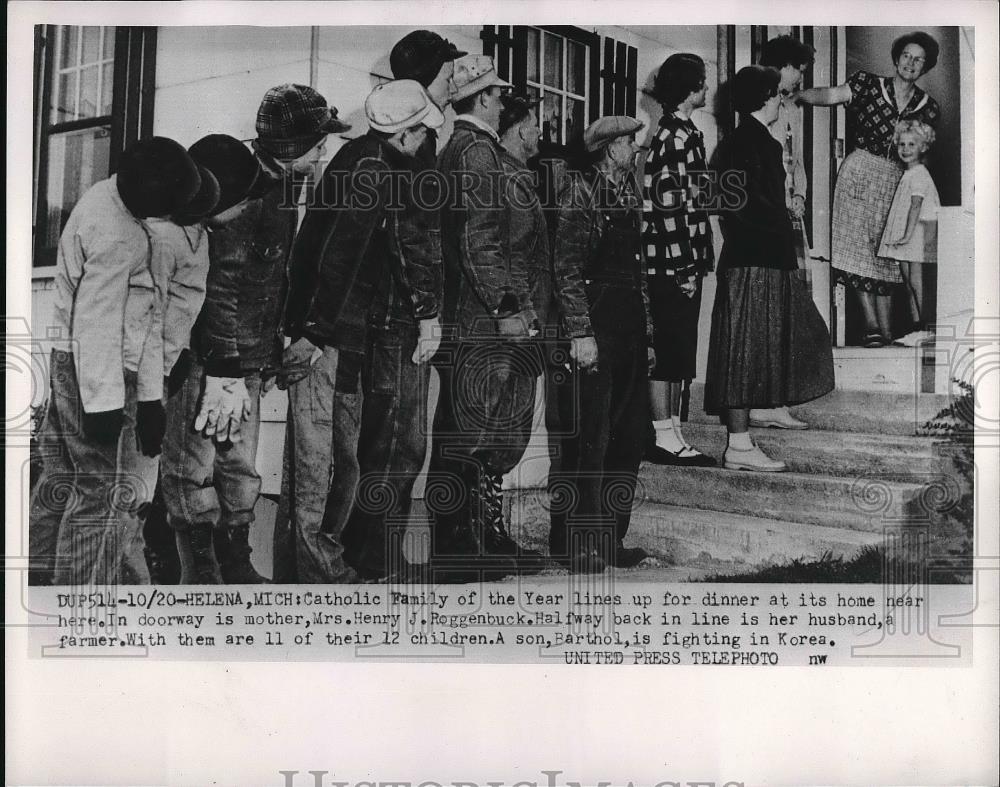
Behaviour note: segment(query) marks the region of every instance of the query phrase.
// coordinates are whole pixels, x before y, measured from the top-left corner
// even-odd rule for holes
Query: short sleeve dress
[[[941,112],[937,103],[916,85],[910,100],[902,111],[898,109],[895,98],[893,78],[879,76],[860,70],[847,80],[853,96],[847,106],[849,131],[853,148],[838,172],[834,199],[832,229],[832,265],[838,280],[860,290],[889,295],[893,286],[902,280],[894,260],[879,257],[878,252],[888,214],[902,171],[894,155],[892,139],[897,121],[904,119],[916,119],[935,127]]]
[[[878,253],[880,257],[909,262],[936,262],[935,249],[926,247],[934,239],[927,226],[931,222],[936,222],[940,200],[936,187],[930,174],[924,165],[918,164],[904,172],[897,187],[891,206]],[[902,246],[889,247],[887,244],[902,237],[905,233],[912,196],[920,196],[922,200],[919,220],[913,235],[908,243]]]

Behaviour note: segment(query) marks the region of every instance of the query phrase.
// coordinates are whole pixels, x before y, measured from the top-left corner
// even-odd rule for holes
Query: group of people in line
[[[123,152],[115,174],[92,187],[75,206],[61,236],[56,277],[56,321],[65,342],[51,356],[51,393],[39,440],[45,466],[32,492],[29,527],[31,584],[81,585],[119,583],[245,584],[267,581],[251,563],[250,534],[261,483],[256,467],[261,397],[275,385],[289,392],[281,491],[274,532],[272,581],[280,583],[351,583],[379,580],[469,582],[560,566],[576,573],[637,566],[647,552],[625,543],[640,463],[708,467],[717,462],[689,444],[680,429],[695,368],[702,285],[715,260],[709,213],[720,215],[722,232],[704,404],[727,425],[726,469],[772,472],[787,468],[755,446],[747,427],[806,428],[787,408],[823,395],[834,387],[829,335],[801,276],[795,223],[805,212],[806,185],[795,101],[847,105],[856,116],[856,145],[838,182],[835,210],[853,229],[838,227],[833,260],[869,304],[881,338],[886,338],[879,299],[891,278],[887,258],[919,263],[920,226],[937,195],[919,163],[932,139],[937,106],[913,84],[937,59],[937,44],[919,32],[894,45],[895,78],[858,72],[842,87],[797,90],[813,56],[811,48],[785,35],[767,43],[760,64],[740,69],[730,84],[740,124],[720,145],[711,166],[692,113],[706,103],[706,66],[696,54],[668,56],[648,91],[664,108],[640,170],[639,120],[626,116],[602,116],[587,127],[573,156],[548,161],[540,187],[538,100],[514,93],[487,56],[468,54],[433,32],[418,29],[397,42],[389,57],[394,79],[376,86],[364,102],[368,132],[345,143],[318,176],[327,136],[350,128],[314,88],[289,83],[268,90],[259,107],[252,150],[232,136],[211,133],[188,148],[161,136],[137,142]],[[548,554],[518,544],[506,526],[501,479],[519,463],[530,439],[538,381],[543,385],[551,456]],[[431,365],[439,381],[424,499],[432,525],[429,562],[412,564],[402,548],[414,484],[425,463]],[[737,173],[737,200],[713,199],[712,173]],[[455,112],[452,134],[442,146],[437,138],[448,105]],[[144,559],[128,546],[143,527]]]

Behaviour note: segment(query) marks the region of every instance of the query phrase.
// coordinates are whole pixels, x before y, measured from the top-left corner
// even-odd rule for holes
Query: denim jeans
[[[529,441],[533,416],[537,361],[536,348],[526,342],[511,342],[462,340],[443,344],[434,362],[440,376],[440,391],[432,429],[432,453],[425,500],[433,521],[434,554],[466,553],[478,545],[480,525],[483,521],[482,501],[478,492],[483,474],[502,476],[514,468],[522,457]]]
[[[30,585],[56,584],[83,587],[104,584],[141,584],[149,581],[142,556],[139,516],[144,504],[151,499],[156,476],[157,460],[142,456],[137,449],[135,429],[136,401],[136,374],[125,371],[124,425],[116,445],[100,445],[84,436],[82,420],[83,410],[72,353],[54,350],[50,360],[50,398],[38,444],[44,459],[43,469],[31,496],[29,520]]]
[[[593,325],[598,348],[597,371],[576,371],[559,387],[558,394],[564,424],[575,424],[560,440],[559,462],[550,473],[551,513],[550,547],[553,554],[566,554],[567,547],[585,531],[590,535],[621,541],[628,531],[638,470],[644,451],[644,436],[649,423],[646,338],[642,332],[633,330],[615,330],[595,318]],[[599,296],[610,313],[636,308],[636,297],[630,290],[597,284],[602,290]]]
[[[176,530],[187,530],[193,525],[227,527],[250,524],[254,521],[254,509],[262,482],[255,468],[260,416],[259,399],[261,383],[260,375],[252,373],[244,377],[251,404],[251,416],[242,424],[240,442],[219,444],[212,438],[195,431],[193,425],[199,411],[204,378],[204,368],[198,358],[193,355],[189,373],[181,389],[168,399],[166,407],[167,419],[161,469],[161,486],[170,524]]]
[[[361,356],[355,353],[343,353],[334,347],[327,346],[306,377],[289,387],[281,500],[276,518],[274,538],[274,581],[281,583],[329,583],[343,581],[349,573],[344,562],[341,536],[349,515],[358,481],[357,451],[362,397],[359,384]]]
[[[363,401],[357,455],[360,478],[353,509],[343,535],[349,561],[364,573],[377,576],[391,573],[403,567],[402,541],[410,513],[412,488],[424,464],[426,449],[427,398],[430,370],[429,364],[416,364],[411,360],[418,338],[417,325],[411,321],[393,320],[386,324],[369,326],[367,344],[362,370]]]

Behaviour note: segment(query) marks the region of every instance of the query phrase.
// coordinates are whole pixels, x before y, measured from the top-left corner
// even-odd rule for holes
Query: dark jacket
[[[346,143],[329,163],[297,235],[291,261],[290,288],[286,318],[287,333],[293,340],[303,335],[319,345],[332,345],[347,351],[363,352],[367,325],[373,319],[387,319],[392,316],[423,320],[438,315],[440,295],[440,244],[435,211],[418,211],[410,195],[411,179],[418,165],[415,160],[402,154],[371,133]]]
[[[459,118],[455,123],[453,133],[438,159],[438,167],[450,190],[449,198],[441,213],[441,234],[445,282],[443,319],[446,335],[457,338],[478,334],[496,333],[496,319],[522,311],[529,322],[535,318],[531,302],[529,271],[506,251],[511,233],[512,208],[507,198],[504,180],[503,151],[498,142],[481,128]]]
[[[785,173],[782,161],[782,148],[764,125],[750,115],[745,115],[732,135],[723,142],[717,159],[724,203],[721,218],[724,242],[719,261],[720,271],[734,267],[759,267],[794,271],[797,267],[793,228],[785,204]],[[742,194],[732,191],[733,175],[743,178]]]
[[[210,261],[204,304],[192,335],[192,346],[200,357],[208,375],[234,377],[276,366],[280,360],[282,341],[281,317],[287,288],[286,266],[296,227],[296,209],[283,203],[282,179],[261,173],[266,180],[264,194],[252,200],[244,212],[226,225],[210,229],[209,244]]]
[[[571,337],[589,335],[593,323],[627,331],[638,329],[650,338],[652,330],[645,271],[640,252],[640,208],[636,195],[627,189],[616,188],[594,167],[585,174],[572,171],[559,196],[559,216],[553,253],[553,269],[556,281],[556,295],[566,333]],[[630,309],[619,309],[615,314],[598,313],[597,290],[605,287],[629,291],[636,295]]]
[[[507,235],[504,240],[504,253],[510,261],[511,270],[526,270],[528,276],[529,292],[520,293],[519,310],[534,310],[536,303],[535,294],[549,269],[549,245],[546,221],[537,192],[535,175],[523,163],[504,150],[500,153],[504,172],[504,192],[508,207]]]

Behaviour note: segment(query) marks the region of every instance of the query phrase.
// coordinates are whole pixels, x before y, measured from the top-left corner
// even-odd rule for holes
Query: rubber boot
[[[180,584],[185,585],[194,584],[198,585],[223,584],[223,579],[215,554],[213,536],[213,526],[209,524],[195,524],[186,530],[179,530],[176,534],[176,542],[181,569]]]
[[[250,557],[252,551],[249,542],[249,524],[218,528],[215,532],[215,553],[218,559],[224,584],[269,584],[269,579],[259,574],[252,565]]]
[[[483,540],[486,551],[490,554],[513,558],[521,573],[536,573],[542,569],[544,562],[543,553],[521,546],[512,539],[506,528],[503,509],[502,476],[497,474],[484,472],[482,478],[483,512],[484,517]]]

